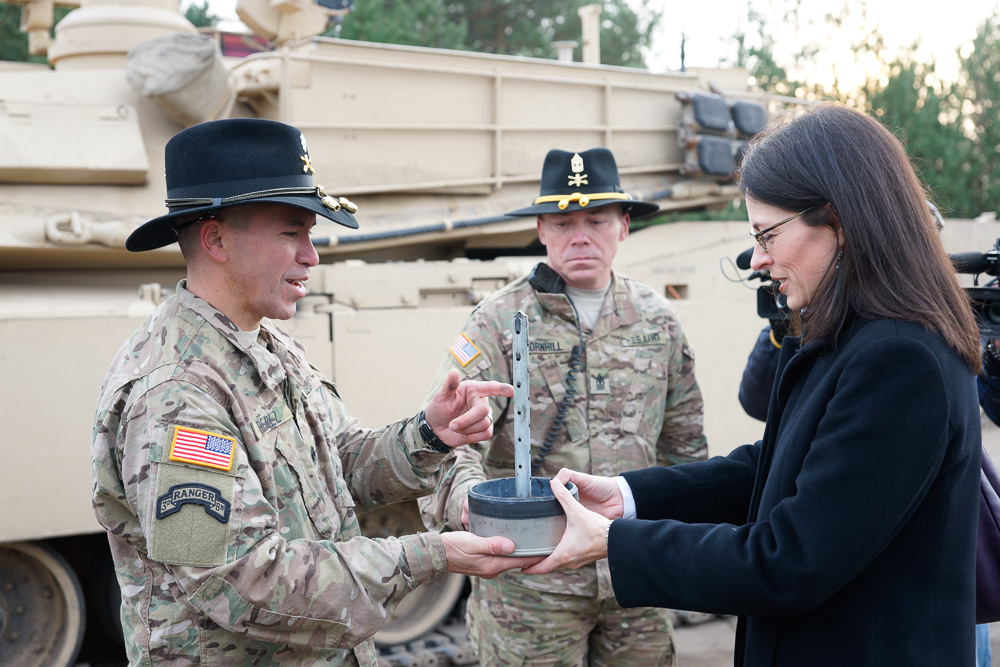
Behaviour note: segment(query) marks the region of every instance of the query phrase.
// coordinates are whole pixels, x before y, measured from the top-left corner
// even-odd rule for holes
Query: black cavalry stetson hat
[[[348,199],[327,194],[321,185],[313,184],[314,173],[303,134],[292,126],[271,120],[240,118],[205,122],[183,130],[170,139],[165,148],[165,162],[168,214],[149,221],[135,230],[125,242],[129,251],[143,251],[163,247],[177,240],[176,227],[199,217],[210,217],[211,212],[237,205],[268,202],[286,204],[310,211],[352,229],[359,227],[352,214],[358,209]]]
[[[605,148],[595,148],[577,153],[554,149],[549,151],[544,161],[541,178],[540,195],[531,206],[513,211],[505,214],[511,216],[528,216],[591,209],[616,203],[624,204],[634,220],[654,214],[660,209],[656,203],[635,200],[621,189],[616,161],[611,151]]]

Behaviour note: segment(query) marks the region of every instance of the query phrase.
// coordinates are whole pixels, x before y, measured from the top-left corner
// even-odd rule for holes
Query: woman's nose
[[[750,263],[750,268],[755,271],[759,271],[765,268],[771,264],[770,256],[766,253],[759,243],[755,243],[753,247],[753,252]]]

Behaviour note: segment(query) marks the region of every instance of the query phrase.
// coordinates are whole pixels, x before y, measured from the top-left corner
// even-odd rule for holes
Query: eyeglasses
[[[782,220],[767,228],[755,233],[751,232],[751,234],[763,250],[765,252],[767,252],[767,242],[766,235],[775,229],[795,219],[816,208],[817,207],[813,206]]]

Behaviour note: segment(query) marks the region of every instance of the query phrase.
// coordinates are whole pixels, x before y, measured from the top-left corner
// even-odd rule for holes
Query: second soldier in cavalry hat
[[[580,152],[572,152],[556,149],[550,150],[546,156],[542,169],[540,193],[531,206],[508,212],[508,216],[529,216],[596,208],[615,203],[623,204],[632,221],[657,213],[659,206],[654,203],[636,200],[622,190],[616,161],[611,151],[606,148],[594,148]]]
[[[611,269],[620,243],[628,237],[630,220],[656,213],[657,204],[636,200],[622,190],[614,157],[605,147],[577,152],[550,150],[545,158],[539,195],[530,206],[507,214],[514,216],[535,216],[540,243],[545,247],[545,261],[480,302],[452,343],[439,370],[438,379],[458,371],[462,377],[512,382],[511,360],[512,318],[522,312],[528,319],[531,475],[550,478],[565,468],[612,476],[654,464],[665,465],[706,458],[701,394],[694,376],[694,360],[673,306],[660,291]],[[511,572],[491,580],[473,579],[466,615],[471,642],[480,664],[588,664],[592,667],[675,664],[670,610],[659,608],[623,608],[615,603],[606,560],[580,568],[539,575]],[[508,398],[491,399],[495,435],[470,449],[460,449],[444,467],[435,494],[419,501],[426,526],[436,530],[463,530],[469,489],[482,480],[516,475],[514,408]],[[511,631],[511,617],[533,619]]]

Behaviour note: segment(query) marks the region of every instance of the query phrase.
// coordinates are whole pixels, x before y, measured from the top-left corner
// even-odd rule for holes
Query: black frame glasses
[[[764,235],[782,225],[795,219],[816,208],[815,205],[780,221],[756,233],[750,232],[756,242],[766,254],[767,250],[766,242]]]

